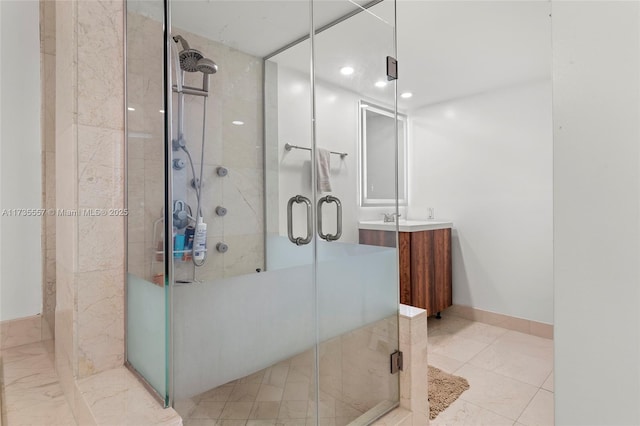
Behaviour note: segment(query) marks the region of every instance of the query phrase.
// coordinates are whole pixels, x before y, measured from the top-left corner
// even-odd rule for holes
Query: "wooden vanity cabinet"
[[[451,228],[442,229],[399,233],[399,263],[400,303],[426,309],[429,315],[435,315],[452,305],[452,274],[451,251]],[[364,244],[391,247],[395,247],[395,236],[393,231],[368,230],[360,229],[359,234],[359,243]]]

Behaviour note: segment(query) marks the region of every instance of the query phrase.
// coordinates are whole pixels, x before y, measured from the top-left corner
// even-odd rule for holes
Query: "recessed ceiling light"
[[[411,98],[414,95],[410,92],[405,92],[400,95],[400,96],[405,99]]]
[[[135,108],[131,107],[126,108],[130,111],[135,111]]]
[[[349,66],[345,66],[340,69],[340,73],[346,76],[351,75],[354,73],[354,68],[353,68]]]
[[[377,81],[375,84],[376,87],[381,88],[385,87],[387,84],[387,82],[380,80],[381,81]]]
[[[244,125],[244,122],[239,120],[235,120],[231,122],[233,123],[232,124],[239,126]]]

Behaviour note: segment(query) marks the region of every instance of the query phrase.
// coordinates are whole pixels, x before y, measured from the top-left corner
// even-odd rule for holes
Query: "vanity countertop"
[[[399,232],[413,232],[431,230],[445,229],[453,227],[453,223],[450,221],[442,219],[429,219],[427,220],[399,219]],[[392,222],[385,222],[382,220],[376,220],[374,221],[363,221],[359,222],[359,229],[370,230],[395,231],[396,223]]]

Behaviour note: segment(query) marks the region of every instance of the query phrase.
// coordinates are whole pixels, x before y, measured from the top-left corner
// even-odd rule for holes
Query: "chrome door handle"
[[[311,215],[311,201],[307,198],[301,195],[296,195],[288,200],[287,211],[287,223],[288,237],[291,242],[297,245],[306,245],[311,241],[313,232],[312,228]],[[293,232],[293,222],[292,211],[294,202],[298,204],[304,203],[306,205],[307,223],[307,234],[305,238],[299,237],[294,237]]]
[[[329,242],[338,240],[342,234],[342,205],[340,200],[336,197],[329,195],[321,198],[318,202],[317,211],[317,215],[318,233],[321,238]],[[323,234],[322,215],[322,205],[326,203],[335,203],[336,205],[337,220],[336,225],[336,234]]]

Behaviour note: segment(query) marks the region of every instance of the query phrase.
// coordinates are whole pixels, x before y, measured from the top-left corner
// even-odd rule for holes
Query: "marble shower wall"
[[[75,380],[122,365],[124,359],[124,218],[117,210],[123,208],[124,100],[123,56],[124,48],[124,1],[77,1],[55,1],[55,43],[56,47],[55,84],[55,208],[79,213],[57,216],[55,234],[56,276],[55,339],[56,366],[62,386],[73,409],[77,397]],[[101,209],[106,215],[94,216],[82,214],[83,209]]]
[[[55,70],[56,64],[55,47],[55,3],[51,1],[40,0],[40,30],[42,93],[42,135],[43,205],[45,209],[56,208],[55,194]],[[56,241],[55,216],[44,216],[42,225],[43,266],[43,292],[42,335],[43,339],[53,336],[55,320],[56,292],[56,276],[55,247]]]
[[[180,29],[173,29],[174,34],[180,34],[194,47],[218,64],[218,72],[210,76],[210,94],[207,107],[203,184],[203,217],[208,226],[208,259],[204,266],[195,269],[195,278],[204,281],[254,272],[259,268],[264,268],[263,203],[262,60],[218,43]],[[130,213],[128,219],[128,271],[150,281],[164,269],[156,254],[162,227],[161,219],[164,202],[163,179],[164,150],[163,145],[162,65],[163,59],[161,23],[130,11],[127,16],[128,24],[128,106],[136,110],[128,112],[128,205]],[[201,161],[203,97],[185,95],[185,139],[198,175]],[[186,154],[177,151],[174,157],[184,159],[187,166],[181,171],[174,171],[174,199],[185,200],[195,214],[197,203],[194,190],[189,187],[193,176]],[[176,260],[176,279],[194,279],[194,268],[191,263]],[[202,73],[186,73],[187,86],[202,87]],[[218,242],[225,242],[230,249],[223,254],[214,250]],[[227,216],[221,217],[214,213],[217,206],[228,208]],[[222,165],[230,171],[226,177],[219,177],[216,171]],[[177,118],[177,95],[173,94],[173,116]],[[177,134],[177,120],[173,119],[174,139]],[[245,125],[233,125],[234,120],[241,120]]]

